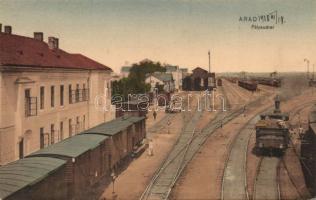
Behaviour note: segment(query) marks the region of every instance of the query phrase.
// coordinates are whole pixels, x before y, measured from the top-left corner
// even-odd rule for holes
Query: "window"
[[[45,138],[44,129],[42,126],[40,129],[40,147],[41,149],[45,147]]]
[[[80,132],[80,125],[79,120],[79,116],[77,116],[76,119],[76,128],[75,126],[76,130],[76,134]]]
[[[73,90],[70,84],[69,87],[69,102],[70,104],[75,103],[83,102],[84,101],[88,101],[89,95],[89,89],[85,87],[87,86],[84,84],[83,83],[83,87],[84,88],[80,89],[80,85],[78,84],[76,84],[76,88],[74,89]]]
[[[70,104],[74,103],[72,101],[72,85],[70,84],[68,88],[69,92],[69,104]]]
[[[63,140],[64,138],[64,134],[63,131],[64,133],[63,128],[64,130],[63,126],[64,126],[62,121],[61,123],[60,121],[60,140]]]
[[[25,92],[25,116],[27,117],[32,116],[36,116],[37,114],[37,97],[31,97],[31,91],[30,89],[26,89]]]
[[[44,109],[45,94],[45,87],[43,86],[41,87],[40,88],[40,109]]]
[[[26,116],[31,116],[30,113],[31,113],[30,98],[30,89],[26,89],[25,92],[25,112]]]
[[[69,119],[69,137],[72,136],[72,130],[73,132],[72,127],[72,119]]]
[[[51,107],[54,107],[55,103],[54,105],[55,102],[53,101],[55,100],[54,97],[55,93],[54,88],[55,90],[54,86],[51,86]]]
[[[51,124],[51,144],[54,144],[55,140],[55,135],[54,124]]]
[[[64,85],[61,85],[60,88],[60,105],[63,106],[64,104]]]
[[[79,84],[76,84],[76,88],[75,95],[76,102],[79,102],[80,96]]]
[[[86,101],[87,99],[86,89],[86,85],[84,84],[83,83],[82,96],[82,101]]]
[[[83,130],[85,130],[85,115],[83,115]]]

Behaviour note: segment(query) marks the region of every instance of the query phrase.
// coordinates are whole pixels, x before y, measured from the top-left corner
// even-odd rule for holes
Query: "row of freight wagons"
[[[124,116],[85,131],[79,134],[47,147],[35,152],[23,159],[14,162],[4,166],[0,167],[0,199],[4,200],[29,199],[92,199],[97,193],[95,185],[101,181],[107,182],[111,180],[111,173],[117,171],[119,167],[129,161],[133,153],[138,152],[140,148],[144,147],[143,140],[146,136],[145,117],[129,116]]]
[[[309,121],[308,128],[305,133],[302,139],[301,146],[301,160],[302,168],[304,175],[307,187],[312,195],[312,196],[316,196],[316,143],[316,106],[314,106],[309,116]]]

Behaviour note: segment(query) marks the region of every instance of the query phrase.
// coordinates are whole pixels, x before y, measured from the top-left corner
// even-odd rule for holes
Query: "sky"
[[[32,37],[34,32],[39,31],[44,32],[45,42],[48,36],[58,37],[60,48],[71,53],[81,53],[112,68],[116,72],[120,71],[121,66],[132,64],[146,58],[163,63],[167,63],[192,69],[198,66],[208,69],[208,51],[211,51],[211,71],[220,72],[237,72],[242,71],[261,72],[282,71],[306,71],[307,65],[304,59],[310,60],[310,70],[316,61],[316,0],[288,0],[284,1],[276,0],[0,0],[0,22],[4,25],[11,25],[14,34]],[[240,17],[266,15],[276,10],[279,16],[284,16],[284,23],[260,22],[250,22],[240,21]],[[260,26],[273,25],[275,29],[251,29],[252,24]]]

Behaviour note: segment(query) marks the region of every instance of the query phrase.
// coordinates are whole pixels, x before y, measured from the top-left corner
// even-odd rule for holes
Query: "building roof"
[[[99,125],[83,132],[82,134],[98,134],[110,136],[114,135],[124,130],[133,124],[144,119],[145,119],[145,117],[129,116],[122,116],[124,117],[120,117],[113,120]]]
[[[173,81],[173,77],[172,74],[160,72],[156,72],[150,75],[152,75],[152,76],[164,82],[171,81]]]
[[[206,73],[208,73],[208,71],[200,67],[196,67],[196,68],[192,70],[193,73],[199,71]]]
[[[129,66],[125,66],[121,67],[121,72],[130,72],[131,67]]]
[[[180,68],[180,69],[183,73],[187,73],[188,72],[188,68]]]
[[[28,186],[39,182],[62,166],[67,162],[60,159],[55,158],[41,157],[35,157],[33,158],[28,158],[22,159],[0,167],[0,199],[3,199],[24,188]]]
[[[112,71],[112,69],[89,58],[83,55],[79,54],[71,54],[66,52],[61,49],[50,49],[47,43],[31,38],[17,35],[0,33],[0,42],[1,46],[0,51],[0,65],[5,66],[37,67],[60,68],[82,69],[86,69],[90,70],[94,69],[103,70],[108,70]]]
[[[107,138],[107,136],[101,135],[85,135],[81,134],[66,139],[42,149],[39,150],[31,154],[30,156],[45,155],[56,155],[63,156],[71,158],[75,158],[90,150],[95,148],[103,141]]]
[[[169,65],[167,66],[166,67],[166,71],[169,72],[173,72],[177,71],[178,67],[179,66],[175,66]]]

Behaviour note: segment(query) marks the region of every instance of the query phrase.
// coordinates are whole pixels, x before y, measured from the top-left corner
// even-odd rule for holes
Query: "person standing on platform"
[[[153,156],[153,147],[154,149],[153,141],[151,138],[149,141],[148,154],[149,156]]]

